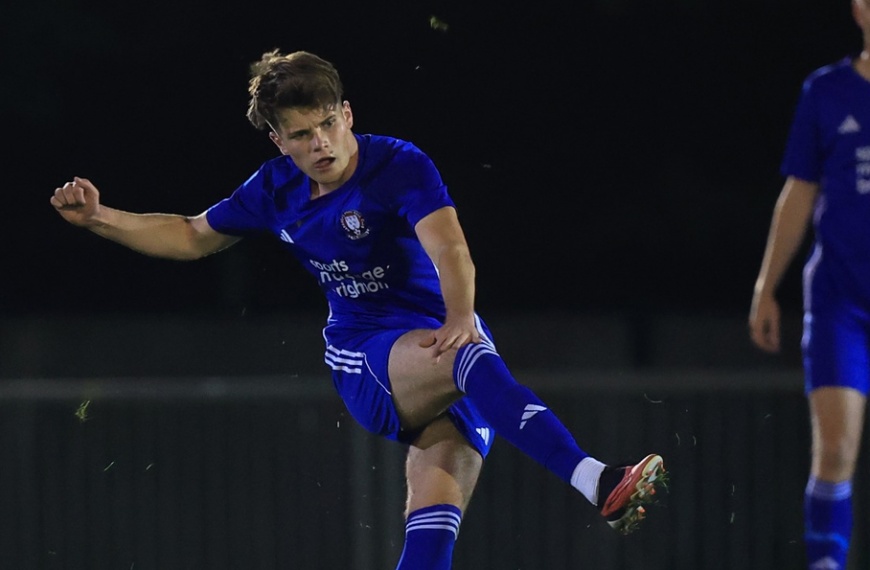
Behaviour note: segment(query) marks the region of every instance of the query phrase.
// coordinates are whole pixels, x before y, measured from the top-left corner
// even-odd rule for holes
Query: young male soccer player
[[[852,0],[853,17],[863,33],[863,51],[812,72],[804,81],[781,169],[786,179],[775,208],[760,272],[755,286],[749,320],[751,339],[763,350],[780,350],[780,311],[774,292],[802,242],[812,218],[816,240],[804,267],[804,325],[802,342],[805,389],[809,400],[812,435],[811,469],[804,497],[805,541],[809,570],[845,570],[852,531],[852,483],[861,442],[870,373],[870,0]]]
[[[397,569],[448,569],[461,521],[496,433],[577,489],[621,533],[633,531],[665,474],[661,456],[650,453],[634,466],[610,467],[585,453],[545,403],[514,379],[498,353],[487,325],[475,311],[475,268],[452,200],[433,162],[413,144],[388,137],[353,133],[353,114],[334,65],[304,50],[284,55],[275,49],[251,66],[248,118],[255,127],[268,131],[281,156],[268,160],[228,197],[196,216],[129,213],[103,206],[94,183],[78,176],[55,190],[51,203],[65,220],[147,255],[182,260],[195,260],[229,247],[245,236],[267,233],[279,239],[320,284],[330,309],[324,330],[325,362],[331,368],[334,386],[353,417],[369,431],[409,445],[406,466],[407,493],[405,545]]]

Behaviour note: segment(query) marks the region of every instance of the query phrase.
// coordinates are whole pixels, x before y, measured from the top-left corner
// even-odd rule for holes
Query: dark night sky
[[[149,259],[65,224],[47,203],[52,191],[75,174],[93,179],[106,204],[124,209],[195,214],[227,195],[276,149],[245,121],[247,65],[267,49],[309,49],[336,63],[355,113],[356,130],[411,139],[436,160],[458,206],[478,267],[478,309],[532,311],[560,308],[582,312],[637,310],[719,313],[746,313],[773,205],[782,182],[777,169],[800,82],[809,71],[859,48],[860,36],[850,17],[848,0],[623,1],[510,3],[493,1],[308,3],[167,1],[130,4],[75,0],[37,0],[4,8],[0,32],[0,108],[6,139],[0,310],[12,316],[116,312],[265,313],[273,311],[325,310],[315,285],[274,242],[251,240],[196,264]],[[797,267],[783,289],[786,305],[797,306]],[[450,26],[444,32],[429,27],[431,14]]]

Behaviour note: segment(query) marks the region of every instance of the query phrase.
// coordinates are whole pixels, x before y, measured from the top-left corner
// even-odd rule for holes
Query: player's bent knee
[[[409,448],[407,464],[408,504],[409,511],[437,504],[452,504],[464,511],[467,506],[477,482],[483,463],[483,458],[459,433],[448,418],[442,418],[432,423]]]

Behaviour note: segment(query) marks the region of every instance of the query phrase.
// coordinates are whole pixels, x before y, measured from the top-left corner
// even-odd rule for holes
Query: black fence
[[[4,381],[0,390],[0,436],[4,452],[0,470],[0,568],[20,570],[330,569],[379,570],[394,568],[402,544],[404,495],[402,446],[372,437],[349,418],[325,376],[271,377],[241,378],[126,378]],[[581,496],[502,440],[497,440],[461,529],[454,559],[454,569],[539,569],[688,570],[804,568],[801,504],[808,466],[809,426],[798,373],[613,374],[527,375],[527,381],[564,420],[587,451],[607,462],[630,460],[652,451],[661,453],[671,474],[671,488],[637,534],[624,537],[613,533]],[[858,474],[854,569],[869,564],[864,483],[868,469],[864,452]]]

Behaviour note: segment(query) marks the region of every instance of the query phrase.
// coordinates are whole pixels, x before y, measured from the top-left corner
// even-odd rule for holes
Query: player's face
[[[270,137],[284,155],[288,155],[301,170],[316,182],[322,193],[336,189],[351,177],[356,166],[357,156],[357,144],[352,132],[353,117],[348,101],[342,105],[326,109],[284,109],[279,112],[280,124],[270,133]]]

